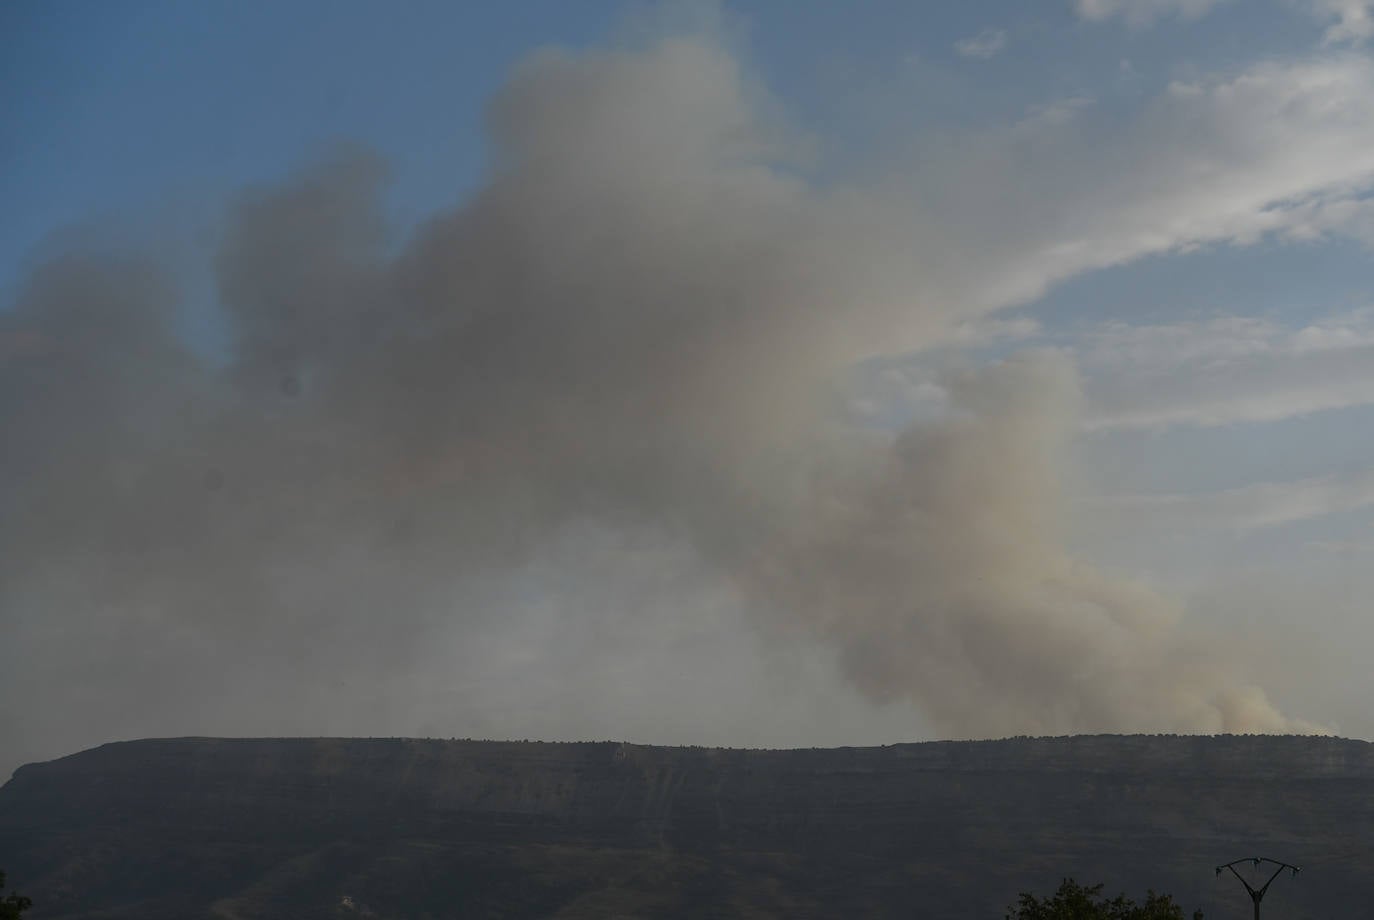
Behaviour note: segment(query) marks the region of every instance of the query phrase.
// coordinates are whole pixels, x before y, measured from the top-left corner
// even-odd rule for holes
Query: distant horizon
[[[1314,739],[1374,745],[1372,740],[1332,735],[1310,734],[1237,733],[1204,734],[1197,733],[1086,733],[1059,735],[1016,735],[993,738],[957,738],[923,739],[859,745],[778,747],[739,747],[710,745],[649,743],[617,739],[549,740],[534,738],[490,738],[399,736],[187,736],[131,738],[105,742],[45,760],[28,762],[19,766],[46,763],[98,750],[105,747],[146,743],[203,741],[224,742],[340,741],[353,742],[418,742],[496,744],[613,745],[671,750],[704,750],[772,752],[872,749],[914,745],[999,743],[1013,741],[1055,741],[1079,739],[1133,738],[1226,739],[1231,738]]]

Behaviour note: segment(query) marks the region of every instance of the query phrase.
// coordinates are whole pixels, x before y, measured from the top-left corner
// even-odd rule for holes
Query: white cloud
[[[1238,422],[1269,421],[1320,411],[1374,403],[1374,311],[1363,310],[1316,321],[1296,330],[1263,319],[1231,316],[1204,322],[1141,326],[1114,323],[1086,335],[1079,356],[1089,374],[1087,427],[1098,429],[1123,428],[1161,428],[1173,425],[1215,426]]]
[[[861,365],[844,383],[848,387],[845,404],[852,416],[881,428],[903,428],[913,423],[943,418],[949,411],[948,375],[952,362],[962,370],[969,370],[966,355],[945,351],[940,358],[924,355],[880,359],[868,365]],[[1042,336],[1042,328],[1038,321],[1027,316],[1008,315],[982,317],[957,323],[949,329],[945,341],[957,350],[974,349],[1013,344],[1023,345]]]
[[[1089,430],[1163,429],[1173,426],[1211,427],[1250,422],[1270,422],[1323,411],[1374,405],[1374,309],[1368,308],[1317,319],[1303,326],[1286,326],[1267,318],[1230,315],[1204,321],[1146,325],[1110,322],[1078,335],[1065,345],[1084,372],[1086,403],[1082,425]],[[873,416],[899,420],[911,414],[929,415],[943,358],[916,355],[907,360],[887,363],[883,374],[864,376],[858,395]],[[1038,339],[1043,330],[1028,318],[1010,317],[959,323],[948,332],[948,343],[965,347]]]
[[[1217,492],[1198,494],[1156,494],[1121,496],[1096,500],[1094,510],[1127,517],[1135,528],[1161,527],[1174,532],[1187,532],[1202,529],[1245,531],[1276,526],[1354,510],[1374,505],[1374,468],[1354,472],[1283,482],[1265,482]]]
[[[1095,100],[1091,97],[1083,94],[1076,94],[1041,104],[1031,106],[1016,127],[1022,131],[1031,132],[1068,124],[1082,112],[1094,104]]]
[[[1289,222],[1282,232],[1286,237],[1296,240],[1319,240],[1333,235],[1346,236],[1357,240],[1374,249],[1374,198],[1358,196],[1335,197],[1331,200],[1317,199],[1291,209],[1289,213]]]
[[[956,292],[971,310],[986,310],[1034,300],[1055,282],[1092,270],[1123,264],[1150,254],[1187,250],[1214,243],[1249,244],[1270,235],[1351,232],[1361,229],[1362,195],[1374,178],[1374,60],[1344,53],[1293,63],[1262,63],[1232,78],[1173,84],[1123,131],[1084,116],[1029,132],[1024,121],[1000,135],[965,144],[925,174],[924,199],[948,205],[940,215],[950,247],[980,254],[975,266],[955,252],[929,269],[932,275],[964,265],[967,275]]]
[[[1322,41],[1328,45],[1344,43],[1358,44],[1368,40],[1374,33],[1374,3],[1369,0],[1299,0],[1318,21],[1329,24]]]
[[[1359,554],[1374,554],[1374,541],[1346,540],[1314,540],[1305,542],[1306,546],[1325,552],[1345,556]]]
[[[1018,119],[980,130],[915,134],[889,175],[827,190],[796,205],[815,221],[790,220],[788,225],[815,229],[809,245],[816,278],[803,285],[810,303],[847,305],[821,313],[835,322],[831,335],[856,360],[932,348],[958,338],[960,323],[1037,300],[1053,285],[1087,272],[1125,264],[1144,257],[1216,244],[1246,245],[1268,237],[1288,238],[1358,232],[1362,197],[1374,179],[1374,60],[1350,53],[1323,53],[1305,60],[1262,63],[1226,77],[1176,83],[1133,113],[1122,113],[1080,97],[1053,100]],[[865,240],[857,256],[838,259],[856,236]],[[778,179],[779,195],[789,194],[790,185]]]
[[[1187,19],[1196,19],[1205,15],[1213,8],[1222,4],[1227,0],[1076,0],[1075,9],[1079,16],[1090,21],[1103,21],[1115,18],[1123,19],[1131,26],[1146,26],[1159,19],[1171,16]]]
[[[1217,244],[1244,245],[1264,239],[1312,239],[1335,234],[1360,235],[1374,220],[1374,205],[1367,196],[1374,178],[1374,60],[1350,53],[1320,53],[1303,60],[1261,63],[1226,77],[1175,83],[1130,118],[1076,97],[1050,104],[1018,121],[916,149],[920,169],[905,170],[893,182],[832,197],[824,239],[841,240],[862,234],[865,244],[854,288],[871,302],[835,313],[837,337],[856,342],[854,361],[985,339],[990,328],[979,323],[1009,307],[1033,302],[1057,282],[1151,256]],[[1374,402],[1374,319],[1367,313],[1327,318],[1301,330],[1254,318],[1231,317],[1184,325],[1103,327],[1074,346],[1088,372],[1086,425],[1092,428],[1142,428],[1261,421]],[[896,390],[862,394],[866,410],[881,406],[884,419],[900,417]],[[927,387],[915,403],[931,404]]]
[[[1102,325],[1085,335],[1082,357],[1086,364],[1119,368],[1123,366],[1174,372],[1179,366],[1200,361],[1214,367],[1217,363],[1255,356],[1288,356],[1335,349],[1374,346],[1374,309],[1366,308],[1318,319],[1296,330],[1265,318],[1231,315],[1218,317],[1207,321],[1151,325],[1134,325],[1118,322]]]
[[[1007,44],[1007,33],[1003,30],[996,30],[988,29],[978,34],[955,42],[954,46],[957,53],[966,58],[985,59],[992,58],[1004,50]]]
[[[998,342],[1030,339],[1042,332],[1038,320],[1024,316],[1006,316],[1004,317],[988,317],[962,322],[953,328],[951,335],[954,342],[969,347],[986,345]]]

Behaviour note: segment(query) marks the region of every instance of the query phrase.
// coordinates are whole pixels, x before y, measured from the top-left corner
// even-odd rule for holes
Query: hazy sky
[[[1374,4],[1363,0],[1073,0],[940,4],[864,3],[9,3],[0,14],[0,675],[0,770],[122,737],[189,734],[430,735],[790,746],[1082,731],[1332,731],[1371,738],[1368,598],[1374,593]]]

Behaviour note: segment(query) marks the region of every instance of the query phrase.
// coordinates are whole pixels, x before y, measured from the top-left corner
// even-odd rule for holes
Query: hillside
[[[1234,879],[1215,879],[1212,866],[1244,855],[1271,856],[1304,865],[1303,875],[1277,881],[1265,903],[1266,918],[1350,917],[1368,909],[1374,837],[1374,744],[1310,737],[1087,736],[783,751],[664,748],[611,743],[569,744],[382,739],[175,739],[118,743],[19,769],[0,791],[0,868],[37,903],[33,918],[168,918],[711,917],[1000,917],[1019,890],[1050,891],[1066,873],[1136,895],[1151,885],[1218,920],[1250,916],[1249,902]]]

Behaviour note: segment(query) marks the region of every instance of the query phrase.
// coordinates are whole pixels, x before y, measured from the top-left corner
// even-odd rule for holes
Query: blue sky
[[[585,5],[573,16],[567,4],[547,3],[472,10],[446,3],[413,3],[382,14],[375,3],[270,4],[138,2],[116,5],[97,3],[21,4],[8,7],[6,93],[5,198],[12,203],[0,251],[8,278],[36,240],[69,223],[137,209],[181,196],[214,197],[251,183],[275,180],[338,142],[355,141],[373,146],[390,158],[395,170],[394,202],[399,218],[410,219],[453,201],[480,176],[483,159],[482,109],[516,58],[534,42],[585,43],[604,32],[612,9]]]
[[[1369,679],[1349,650],[1374,640],[1360,603],[1374,583],[1374,37],[1374,5],[1364,0],[1061,0],[944,4],[865,0],[847,4],[548,2],[128,2],[9,3],[0,16],[0,312],[24,317],[30,270],[92,240],[148,252],[183,285],[176,326],[191,350],[219,369],[236,361],[241,306],[216,286],[215,262],[243,222],[242,201],[295,201],[286,190],[343,148],[374,150],[388,170],[382,200],[389,254],[427,264],[423,243],[505,205],[510,175],[548,193],[548,210],[509,219],[536,239],[602,177],[575,148],[544,150],[532,138],[582,143],[582,128],[535,104],[548,93],[620,127],[624,137],[588,142],[638,190],[645,149],[697,182],[698,154],[746,191],[717,231],[831,269],[788,291],[829,318],[788,339],[841,396],[844,417],[856,443],[961,418],[1016,372],[1053,395],[1029,428],[1070,422],[1054,502],[1065,533],[1039,560],[1061,579],[1060,554],[1093,567],[1114,598],[1148,586],[1188,623],[1254,638],[1256,660],[1278,659],[1274,644],[1298,648],[1303,665],[1273,667],[1275,706],[1300,721],[1374,738]],[[589,564],[559,528],[549,551],[502,580],[489,572],[452,590],[516,608],[505,627],[437,638],[409,662],[418,675],[445,671],[449,653],[509,663],[451,719],[440,712],[460,692],[436,679],[379,679],[373,723],[356,723],[303,689],[296,723],[219,702],[134,721],[140,731],[309,731],[308,715],[338,730],[535,735],[620,730],[641,740],[740,743],[860,742],[1016,723],[962,713],[917,681],[891,694],[850,673],[878,641],[834,639],[826,616],[806,621],[818,645],[762,653],[758,630],[739,627],[741,600],[702,571],[702,547],[662,549],[654,537],[622,590],[656,612],[634,626],[626,682],[671,671],[673,684],[636,709],[580,668],[549,667],[515,691],[524,664],[557,660],[569,622],[617,631],[586,612],[620,602],[595,572],[622,548],[613,535],[588,539],[604,556]],[[682,728],[720,701],[687,681],[696,654],[721,662],[717,683],[752,701],[716,732]],[[521,363],[491,403],[518,403],[538,365]],[[50,618],[37,587],[7,608],[16,617]],[[818,706],[850,728],[810,737],[806,719]],[[642,98],[607,76],[635,66],[647,84]],[[396,717],[409,691],[426,699],[419,721]],[[629,247],[650,218],[605,232]],[[491,120],[525,160],[492,149]],[[716,188],[714,177],[680,204],[687,215]],[[746,726],[762,710],[782,726],[771,736]],[[717,257],[696,238],[678,247],[697,260]],[[778,455],[833,434],[819,424]],[[564,171],[592,184],[564,201]],[[665,583],[696,620],[654,594]],[[1019,475],[1011,468],[989,474],[988,492]],[[765,348],[751,359],[791,380]],[[626,294],[626,328],[638,329],[638,302]],[[60,743],[30,727],[35,754]],[[1128,686],[1158,688],[1132,663]],[[804,238],[762,228],[806,226]],[[653,736],[666,723],[691,737]],[[34,626],[36,649],[55,634]]]
[[[0,270],[9,282],[37,240],[70,224],[188,196],[204,198],[280,177],[340,141],[360,142],[384,152],[394,169],[392,201],[401,224],[454,202],[480,178],[484,159],[483,106],[521,56],[543,45],[586,47],[628,28],[650,8],[617,2],[485,4],[412,3],[381,13],[374,2],[259,4],[166,2],[13,4],[5,11],[5,88],[4,198],[11,204],[0,241]],[[906,120],[985,122],[1015,115],[1039,101],[1088,93],[1119,98],[1124,108],[1179,74],[1233,68],[1260,56],[1300,53],[1321,36],[1321,26],[1280,3],[1248,6],[1182,24],[1166,14],[1154,29],[1084,21],[1063,4],[977,3],[921,7],[889,0],[868,0],[846,9],[767,2],[726,5],[737,31],[774,92],[810,127],[850,132],[827,140],[842,147],[888,127],[864,112],[866,94],[902,93]],[[955,43],[989,32],[1002,35],[1005,45],[988,59],[963,58]]]

